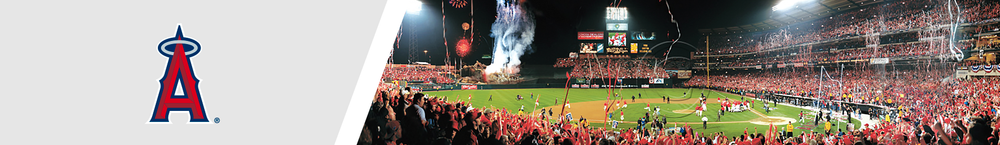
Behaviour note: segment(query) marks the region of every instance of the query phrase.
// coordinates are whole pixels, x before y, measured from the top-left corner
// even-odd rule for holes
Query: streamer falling
[[[532,52],[531,44],[533,40],[535,27],[535,22],[531,13],[525,10],[523,3],[518,1],[497,0],[497,19],[493,24],[491,37],[495,38],[493,53],[493,60],[490,66],[487,66],[485,72],[488,74],[501,72],[511,74],[519,73],[520,57],[525,54]]]

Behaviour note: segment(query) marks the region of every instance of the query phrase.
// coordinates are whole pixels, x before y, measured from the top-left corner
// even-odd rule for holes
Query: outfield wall
[[[770,103],[776,101],[797,106],[839,110],[841,114],[844,107],[855,108],[859,109],[860,113],[867,114],[874,113],[867,110],[871,109],[876,113],[885,115],[886,113],[890,114],[897,109],[890,107],[894,104],[887,104],[888,106],[874,104],[849,102],[834,100],[824,100],[816,98],[804,97],[797,95],[763,92],[745,92],[737,90],[730,90],[728,91],[723,88],[717,88],[713,87],[708,89],[725,92],[733,93],[739,95],[749,96],[768,101]]]
[[[823,101],[831,103],[841,104],[849,107],[861,109],[861,113],[870,114],[868,108],[876,111],[895,110],[893,108],[885,106],[873,104],[863,103],[848,102],[835,100],[821,100]],[[779,94],[775,94],[775,96],[784,98],[785,99],[792,99],[809,100],[809,103],[805,106],[811,106],[819,108],[823,107],[823,104],[819,103],[821,101],[820,99],[803,97],[795,95]],[[830,108],[829,106],[825,108]]]

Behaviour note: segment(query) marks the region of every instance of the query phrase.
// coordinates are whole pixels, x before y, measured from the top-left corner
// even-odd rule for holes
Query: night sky
[[[400,37],[393,55],[395,64],[407,63],[412,38],[417,52],[415,57],[418,61],[429,62],[435,65],[443,65],[447,54],[451,55],[451,62],[460,60],[454,49],[456,42],[463,37],[472,37],[472,51],[462,60],[467,64],[477,61],[488,64],[490,60],[481,58],[484,54],[491,55],[493,40],[489,31],[496,15],[496,0],[464,0],[468,3],[464,7],[456,8],[446,0],[422,0],[424,5],[418,14],[406,14],[401,26]],[[605,9],[617,1],[601,0],[527,0],[526,2],[536,21],[535,39],[532,45],[534,52],[524,55],[521,59],[525,65],[553,65],[556,59],[568,57],[568,53],[579,51],[579,41],[576,37],[578,31],[603,31],[605,26]],[[669,0],[671,11],[680,25],[681,36],[680,40],[704,49],[704,37],[696,30],[700,29],[739,26],[764,21],[771,13],[771,7],[778,2],[774,0]],[[678,33],[674,24],[670,23],[670,16],[664,1],[656,0],[622,0],[618,6],[629,8],[629,31],[652,31],[657,33],[657,40],[650,42],[650,47],[654,44],[676,38]],[[670,55],[688,57],[693,48],[676,44]],[[462,31],[462,22],[473,23],[471,31]],[[442,3],[444,8],[445,18],[442,26]],[[445,38],[449,49],[445,52]],[[666,49],[666,47],[658,47],[653,49]],[[669,38],[665,37],[665,33],[669,33]],[[448,32],[442,32],[446,28]],[[423,50],[427,50],[426,56]],[[663,53],[657,54],[662,57]]]

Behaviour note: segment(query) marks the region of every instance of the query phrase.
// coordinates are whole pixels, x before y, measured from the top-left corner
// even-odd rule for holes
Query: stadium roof
[[[815,20],[819,18],[822,18],[845,11],[853,10],[863,6],[867,6],[885,1],[886,0],[806,0],[787,9],[771,11],[771,17],[763,21],[746,25],[719,28],[699,29],[699,32],[704,35],[732,34],[739,33],[763,31],[782,27],[801,22]]]

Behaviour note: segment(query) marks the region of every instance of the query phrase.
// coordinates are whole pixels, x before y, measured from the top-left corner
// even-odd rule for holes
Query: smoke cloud
[[[523,3],[516,0],[512,1],[504,0],[497,0],[497,20],[492,24],[491,35],[494,39],[493,59],[491,65],[487,66],[486,73],[496,73],[500,72],[512,74],[519,72],[520,58],[524,54],[532,52],[532,47],[530,46],[533,41],[535,26],[535,22],[533,16],[530,12],[525,10]]]

